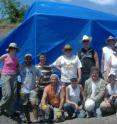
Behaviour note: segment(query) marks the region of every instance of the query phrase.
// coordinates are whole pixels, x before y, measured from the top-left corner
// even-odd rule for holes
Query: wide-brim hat
[[[92,37],[87,35],[83,35],[81,42],[82,40],[82,42],[87,40],[87,41],[91,42],[92,41]]]
[[[73,50],[72,46],[69,44],[65,44],[64,49],[63,47],[63,51],[69,50]]]
[[[19,48],[18,48],[16,43],[12,42],[12,44],[11,42],[6,50],[8,52],[10,48],[15,48],[18,52],[19,50]]]
[[[116,42],[117,41],[117,37],[110,36],[106,39],[106,43],[107,42],[112,40]]]

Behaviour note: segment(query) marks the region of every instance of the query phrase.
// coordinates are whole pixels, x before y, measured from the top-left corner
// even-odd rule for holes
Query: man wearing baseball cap
[[[32,113],[34,117],[34,118],[33,122],[37,122],[38,120],[38,113],[37,115],[38,111],[37,113],[38,109],[37,110],[38,106],[38,101],[37,94],[36,85],[39,85],[37,84],[36,83],[36,78],[38,78],[38,84],[40,81],[41,76],[42,78],[42,73],[37,69],[36,68],[36,67],[32,65],[32,55],[30,53],[26,53],[28,54],[25,54],[24,59],[24,63],[25,64],[21,65],[20,72],[22,85],[21,90],[21,95],[22,107],[22,111],[25,115],[26,119],[27,124],[28,123],[32,120],[30,120],[30,112],[29,114],[30,110],[29,103],[31,103],[32,109]]]

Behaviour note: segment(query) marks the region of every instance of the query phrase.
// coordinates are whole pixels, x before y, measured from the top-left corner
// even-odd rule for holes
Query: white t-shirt
[[[23,93],[30,93],[30,91],[34,89],[36,81],[36,77],[38,77],[42,75],[42,74],[39,70],[38,68],[37,70],[35,66],[30,66],[30,67],[23,65],[21,68],[20,75],[21,73],[21,80],[23,84],[23,88],[22,86],[21,91]]]
[[[115,74],[117,78],[117,57],[114,55],[112,55],[111,58],[111,67],[110,74]]]
[[[95,82],[92,81],[91,84],[92,82],[92,92],[91,97],[94,98],[96,94],[95,93],[96,89],[96,85]]]
[[[106,87],[106,89],[109,94],[109,95],[113,95],[117,94],[117,81],[113,88],[111,87],[110,82]]]
[[[68,85],[69,92],[68,96],[69,94],[69,98],[71,102],[72,101],[76,103],[77,104],[79,104],[77,103],[81,101],[80,97],[80,93],[81,91],[80,90],[80,86],[78,84],[77,86],[74,90],[71,85],[72,84]]]
[[[68,57],[64,55],[62,56],[60,56],[52,65],[57,67],[60,68],[61,72],[61,82],[66,82],[70,83],[70,79],[73,77],[77,77],[77,72],[79,67],[80,69],[82,66],[80,61],[78,57],[79,56],[73,55],[70,57]]]
[[[108,70],[107,69],[107,67],[108,61],[111,56],[114,52],[115,51],[111,50],[113,49],[107,46],[103,47],[102,49],[104,57],[104,71]]]

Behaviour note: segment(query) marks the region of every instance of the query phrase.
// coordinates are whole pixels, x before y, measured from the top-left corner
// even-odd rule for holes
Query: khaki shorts
[[[22,104],[25,105],[29,102],[31,102],[31,104],[38,105],[38,100],[37,93],[33,90],[29,93],[20,93],[21,99]]]

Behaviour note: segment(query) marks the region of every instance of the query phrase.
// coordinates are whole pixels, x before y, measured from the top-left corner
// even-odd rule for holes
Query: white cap
[[[32,54],[28,53],[26,54],[25,54],[24,58],[25,58],[29,56],[32,58]]]

